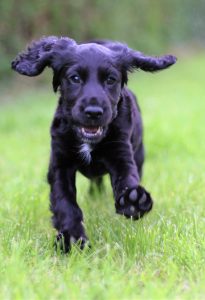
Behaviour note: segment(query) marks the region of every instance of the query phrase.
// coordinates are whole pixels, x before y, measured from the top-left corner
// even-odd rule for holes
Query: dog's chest
[[[79,153],[81,157],[81,158],[86,164],[90,164],[91,160],[92,160],[91,153],[93,149],[91,145],[87,143],[83,143],[80,147]]]

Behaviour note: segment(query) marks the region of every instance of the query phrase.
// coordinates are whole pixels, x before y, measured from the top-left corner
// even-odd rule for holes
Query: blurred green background
[[[37,0],[33,1],[21,0],[0,0],[0,74],[1,78],[10,75],[10,61],[17,53],[23,49],[28,42],[44,35],[65,35],[73,38],[79,41],[95,38],[107,38],[122,41],[139,50],[157,54],[168,49],[173,49],[180,47],[185,51],[189,47],[194,48],[203,47],[205,39],[205,0],[128,0],[124,1],[120,0],[85,0],[77,0],[73,1],[69,0]]]

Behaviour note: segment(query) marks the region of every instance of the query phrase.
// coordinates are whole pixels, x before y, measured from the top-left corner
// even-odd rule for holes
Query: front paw
[[[72,245],[75,244],[82,250],[86,247],[86,246],[90,248],[90,244],[88,239],[84,233],[78,234],[74,233],[72,234],[67,231],[63,231],[65,232],[59,232],[56,237],[55,244],[56,251],[57,249],[61,249],[59,250],[64,253],[68,253],[71,249]]]
[[[117,213],[123,215],[128,218],[132,218],[131,217],[135,220],[139,219],[139,218],[143,217],[143,215],[151,210],[153,205],[153,201],[150,195],[143,187],[139,186],[135,188],[130,188],[126,189],[122,195],[118,198],[115,204],[116,210]]]

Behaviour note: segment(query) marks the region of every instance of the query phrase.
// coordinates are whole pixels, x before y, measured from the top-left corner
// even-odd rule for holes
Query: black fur
[[[69,251],[72,242],[78,242],[83,249],[87,239],[83,225],[83,214],[77,203],[75,181],[76,172],[79,171],[87,177],[101,182],[101,178],[106,172],[110,174],[115,201],[116,212],[129,218],[138,219],[151,210],[153,203],[150,195],[140,184],[144,154],[142,135],[142,122],[139,108],[135,97],[126,87],[128,72],[137,69],[153,72],[167,68],[176,62],[176,58],[170,55],[159,57],[151,57],[130,49],[125,45],[117,42],[103,41],[97,41],[83,44],[79,44],[68,38],[46,37],[34,43],[24,52],[19,55],[12,63],[12,68],[23,75],[32,76],[39,75],[46,66],[53,68],[53,85],[54,91],[60,90],[60,98],[51,128],[51,154],[48,179],[51,189],[50,197],[53,216],[53,223],[58,232],[57,240],[65,252]]]

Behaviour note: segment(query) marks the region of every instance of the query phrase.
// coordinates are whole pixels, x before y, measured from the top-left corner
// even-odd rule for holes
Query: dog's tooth
[[[122,196],[119,201],[120,205],[123,206],[124,206],[125,202],[124,201],[124,197]]]
[[[137,199],[138,194],[136,189],[135,189],[131,191],[129,195],[129,199],[133,202],[135,202]]]
[[[144,204],[147,200],[146,194],[144,192],[141,198],[140,197],[138,204],[139,202],[139,206]]]

